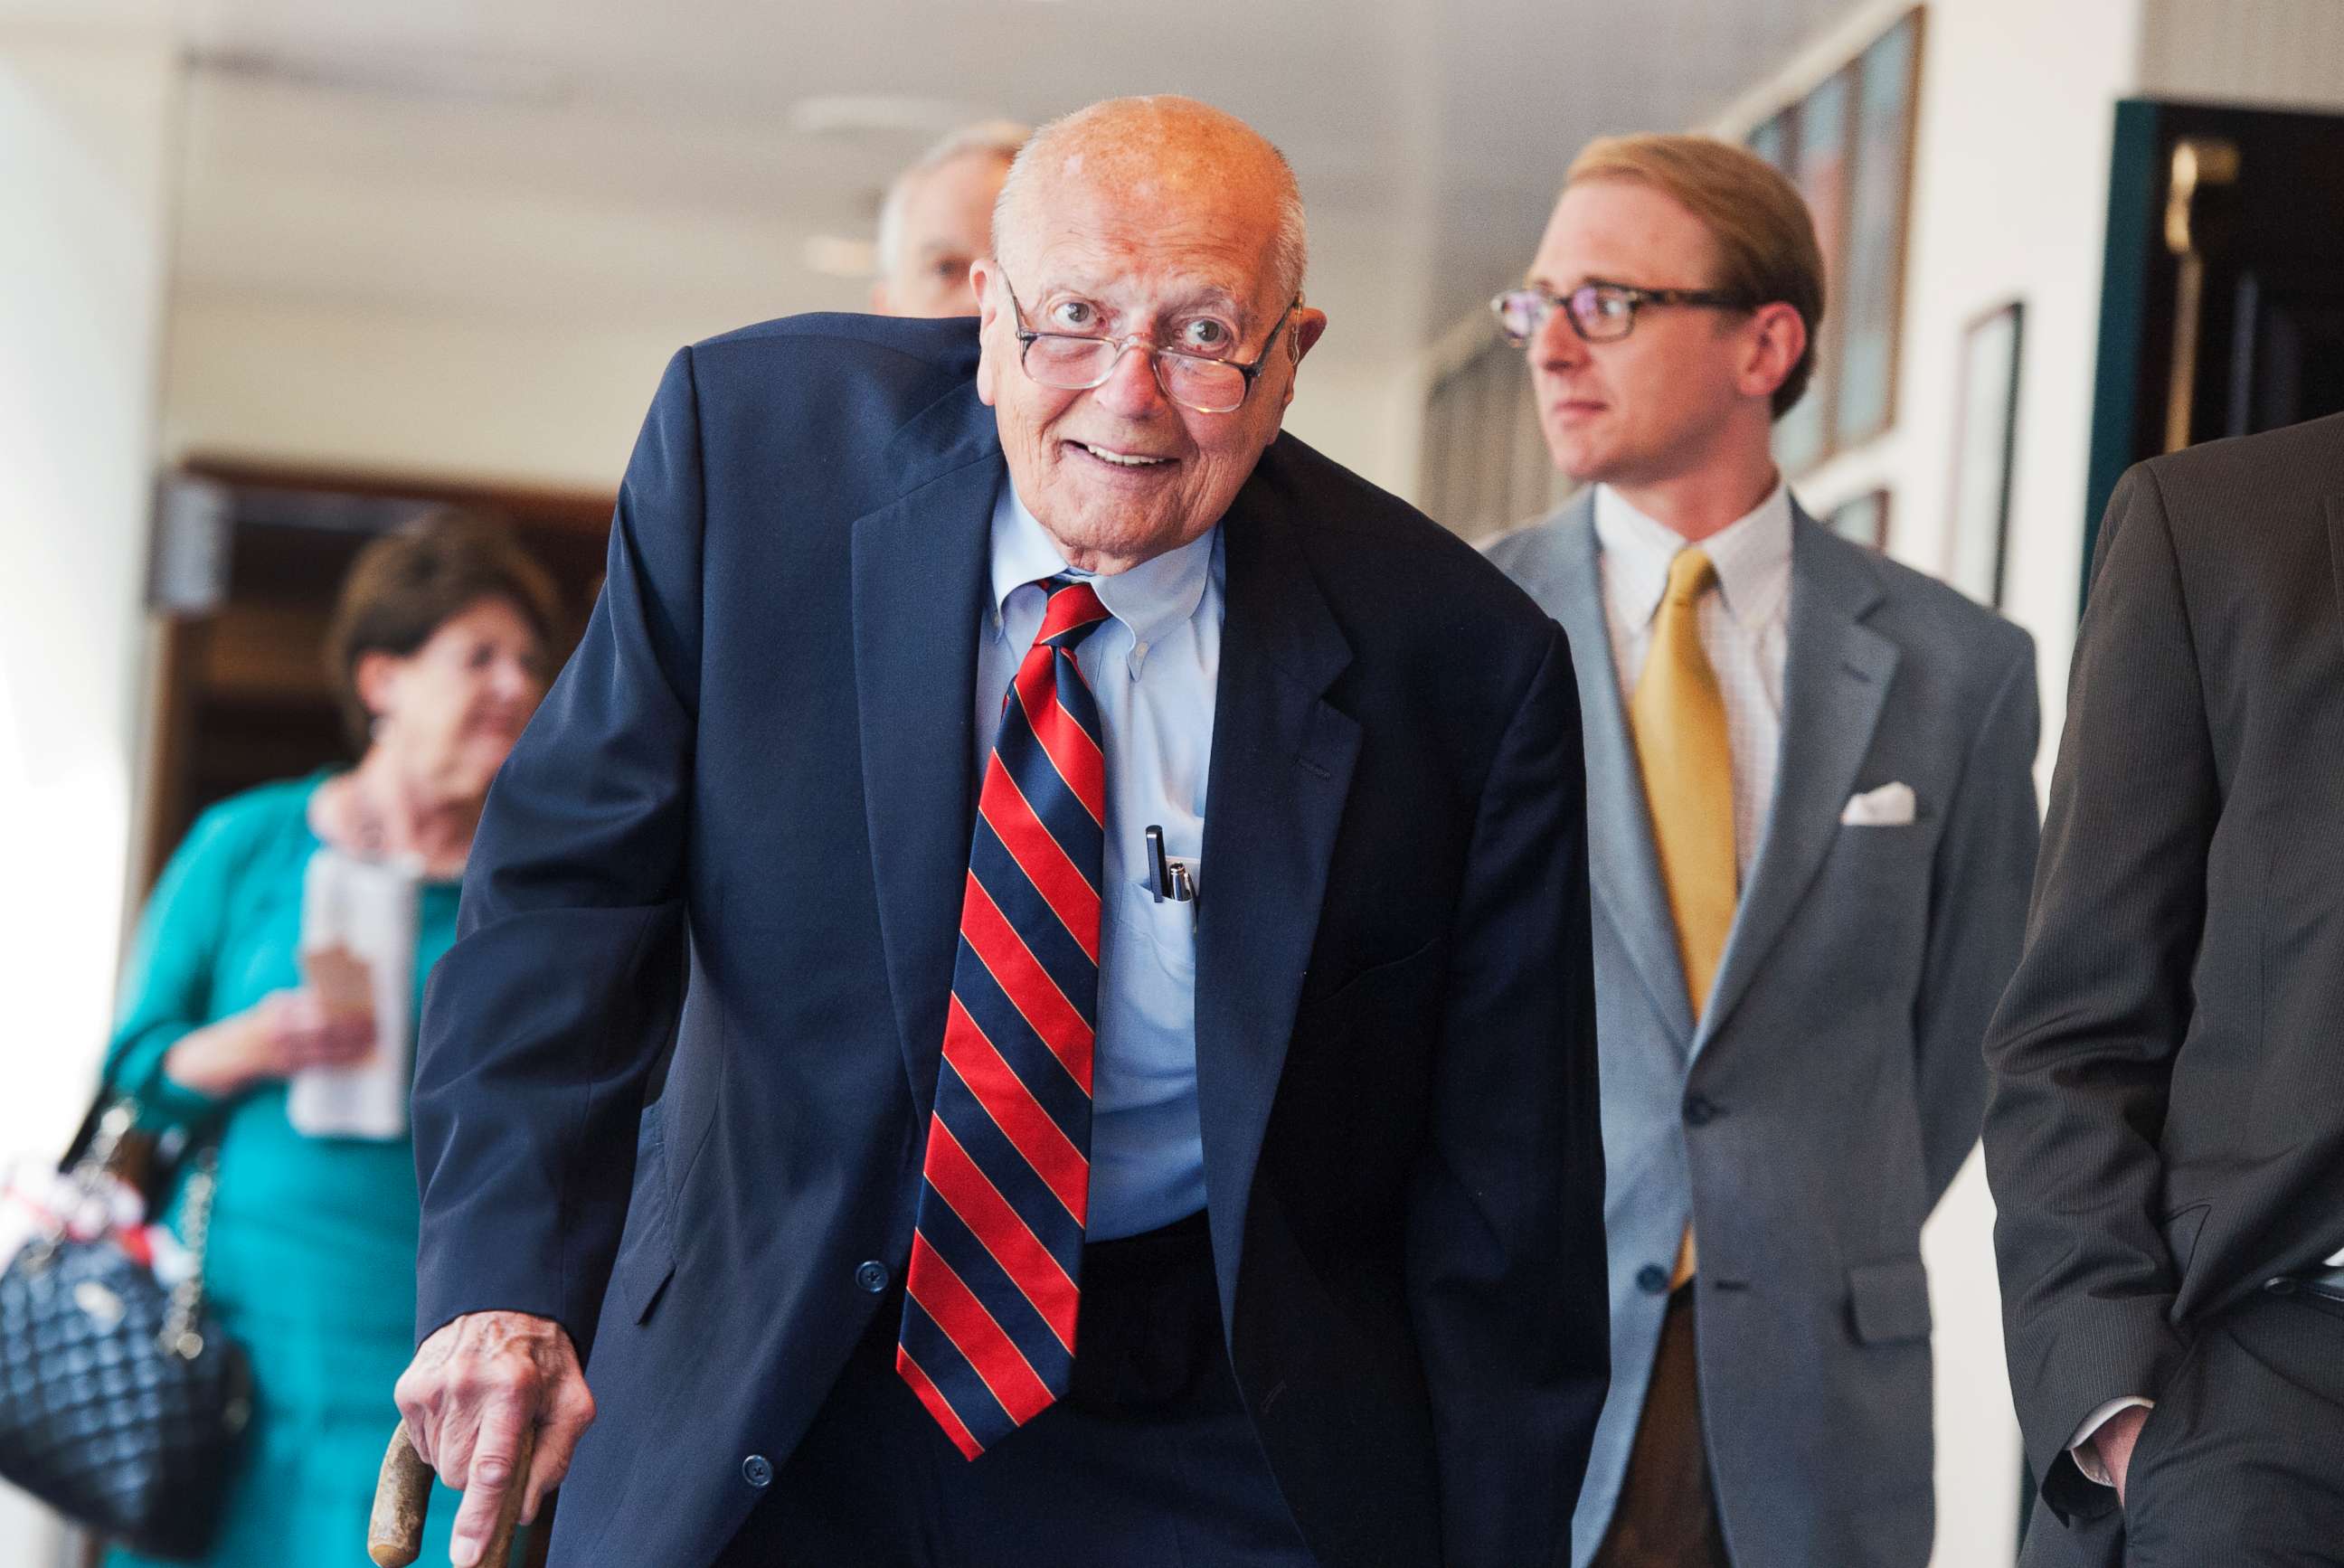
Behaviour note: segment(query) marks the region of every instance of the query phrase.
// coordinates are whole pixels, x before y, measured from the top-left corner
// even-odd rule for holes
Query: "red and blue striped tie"
[[[970,1461],[1066,1392],[1074,1355],[1088,1188],[1105,804],[1105,769],[1099,713],[1074,651],[1108,614],[1087,582],[1053,576],[1041,630],[1016,673],[982,784],[896,1358],[897,1371]]]

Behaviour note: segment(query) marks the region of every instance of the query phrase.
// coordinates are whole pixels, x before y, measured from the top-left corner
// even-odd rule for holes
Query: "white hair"
[[[1281,149],[1264,140],[1283,177],[1269,260],[1281,294],[1290,299],[1301,297],[1307,270],[1308,248],[1307,220],[1302,197],[1291,167]],[[1100,106],[1096,105],[1058,116],[1034,130],[1012,160],[994,211],[993,241],[996,258],[1005,248],[1005,237],[1033,163],[1071,123],[1086,116]]]
[[[879,213],[875,253],[880,276],[891,277],[902,259],[904,210],[912,184],[920,177],[964,157],[977,154],[992,155],[1007,163],[1015,160],[1034,132],[1030,126],[1007,119],[992,119],[955,130],[935,142],[915,161],[898,173],[886,190]]]

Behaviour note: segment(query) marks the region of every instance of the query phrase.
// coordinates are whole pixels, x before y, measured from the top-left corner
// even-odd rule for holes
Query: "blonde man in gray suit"
[[[1577,654],[1587,749],[1612,1292],[1612,1383],[1572,1531],[1576,1568],[1922,1568],[1933,1536],[1930,1309],[1917,1233],[1975,1141],[1985,1088],[1980,1039],[2016,957],[2037,841],[2036,663],[2027,635],[1945,587],[1819,528],[1793,500],[1769,453],[1772,424],[1803,395],[1824,308],[1823,268],[1806,208],[1780,174],[1740,147],[1685,136],[1598,141],[1576,160],[1524,286],[1493,302],[1504,330],[1527,349],[1544,432],[1558,467],[1586,487],[1554,517],[1496,542],[1490,553],[1568,630]]]

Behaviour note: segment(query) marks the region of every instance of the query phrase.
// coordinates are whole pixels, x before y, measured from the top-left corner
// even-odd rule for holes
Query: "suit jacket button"
[[[1714,1104],[1702,1096],[1695,1094],[1684,1103],[1683,1115],[1687,1123],[1695,1128],[1704,1127],[1723,1113]]]
[[[1636,1281],[1641,1290],[1649,1294],[1662,1294],[1667,1290],[1670,1278],[1669,1271],[1656,1265],[1647,1264],[1637,1273]]]
[[[742,1465],[743,1477],[752,1487],[762,1490],[769,1485],[773,1476],[773,1466],[763,1455],[753,1454],[745,1458]]]
[[[2298,1281],[2288,1277],[2281,1276],[2273,1278],[2266,1281],[2263,1288],[2267,1292],[2281,1296],[2292,1294],[2297,1288]]]
[[[855,1281],[861,1289],[874,1295],[883,1292],[889,1284],[891,1274],[886,1265],[875,1259],[864,1261],[855,1270]]]

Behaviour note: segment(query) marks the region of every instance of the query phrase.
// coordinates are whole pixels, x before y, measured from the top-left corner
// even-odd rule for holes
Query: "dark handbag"
[[[66,1517],[140,1553],[169,1559],[200,1556],[216,1529],[234,1448],[252,1411],[247,1359],[205,1312],[202,1264],[216,1180],[216,1149],[207,1145],[193,1155],[180,1227],[196,1268],[190,1278],[168,1289],[109,1231],[86,1239],[67,1232],[63,1219],[26,1246],[0,1276],[0,1475]],[[136,1118],[128,1101],[108,1106],[100,1098],[61,1166],[94,1193]]]

